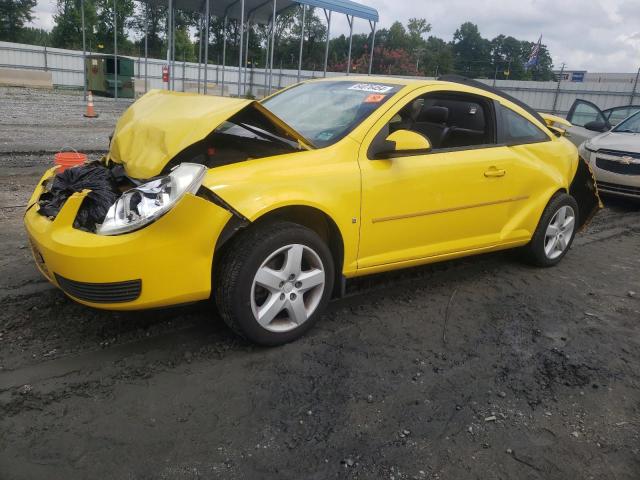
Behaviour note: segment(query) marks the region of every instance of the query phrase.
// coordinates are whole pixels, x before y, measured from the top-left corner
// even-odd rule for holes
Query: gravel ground
[[[51,157],[46,137],[63,142],[84,131],[76,146],[97,156],[107,144],[97,141],[112,130],[116,110],[95,123],[85,123],[78,96],[4,89],[17,113],[13,118],[0,115],[0,169],[0,404],[0,479],[65,478],[194,479],[198,478],[321,479],[329,478],[392,479],[640,479],[640,307],[640,204],[607,199],[607,207],[576,240],[570,253],[557,268],[542,270],[524,266],[509,252],[481,256],[358,280],[349,285],[347,298],[335,300],[309,336],[282,348],[259,349],[232,336],[206,302],[186,308],[136,313],[101,312],[75,304],[43,281],[33,265],[21,223],[21,208]],[[42,104],[55,119],[30,131],[29,120]],[[62,129],[56,118],[70,119]]]
[[[0,87],[0,152],[13,153],[56,152],[62,150],[105,151],[108,147],[108,137],[113,131],[117,118],[130,104],[132,100],[122,99],[116,100],[94,96],[94,103],[98,118],[85,118],[86,106],[82,92],[74,91],[53,91],[35,89]]]

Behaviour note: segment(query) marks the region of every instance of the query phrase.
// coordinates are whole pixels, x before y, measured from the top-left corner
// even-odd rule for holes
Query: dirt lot
[[[205,304],[178,309],[129,314],[101,312],[75,304],[44,282],[34,267],[21,224],[22,209],[36,180],[58,148],[70,146],[99,156],[118,113],[127,105],[97,101],[98,121],[82,118],[84,106],[78,95],[1,89],[0,95],[0,479],[130,478],[135,479],[255,478],[300,479],[350,478],[371,479],[640,479],[640,204],[611,200],[557,268],[542,270],[522,266],[510,253],[486,255],[363,280],[350,285],[348,298],[334,301],[315,329],[304,339],[281,348],[259,349],[235,338]]]

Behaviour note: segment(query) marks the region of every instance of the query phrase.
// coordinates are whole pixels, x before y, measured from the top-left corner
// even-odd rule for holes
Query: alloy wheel
[[[572,207],[565,205],[560,208],[553,216],[548,226],[545,234],[544,247],[545,255],[551,260],[556,259],[566,251],[572,238],[575,227],[575,213]]]
[[[292,244],[283,247],[271,253],[258,269],[254,277],[251,290],[251,307],[255,318],[262,327],[273,332],[287,332],[296,328],[305,322],[316,310],[322,298],[325,285],[325,270],[319,255],[308,246],[300,244]]]

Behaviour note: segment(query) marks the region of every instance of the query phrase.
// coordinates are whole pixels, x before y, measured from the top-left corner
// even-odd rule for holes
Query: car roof
[[[311,80],[320,82],[329,81],[346,81],[368,83],[378,83],[418,88],[417,87],[438,85],[445,86],[456,86],[458,90],[462,85],[465,89],[478,90],[481,92],[492,94],[501,98],[523,109],[538,121],[542,125],[546,127],[546,122],[539,113],[530,106],[516,98],[509,95],[502,91],[478,81],[457,75],[448,75],[434,79],[430,79],[411,77],[401,77],[358,75],[348,75],[343,76],[328,77]]]
[[[612,110],[618,109],[633,108],[639,108],[640,110],[640,104],[630,104],[626,105],[623,105],[612,107],[602,110],[602,112],[606,112]]]
[[[443,83],[436,80],[422,79],[421,78],[381,76],[367,75],[344,75],[340,76],[334,76],[314,79],[313,81],[321,82],[328,81],[345,81],[369,83],[378,83],[391,84],[403,86],[420,86],[441,83]]]

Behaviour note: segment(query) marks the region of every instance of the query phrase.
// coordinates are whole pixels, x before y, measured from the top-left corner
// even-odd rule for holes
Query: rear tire
[[[314,231],[291,222],[278,222],[255,226],[243,233],[224,251],[214,273],[215,299],[221,317],[233,331],[259,345],[274,346],[290,342],[305,334],[318,319],[330,299],[334,281],[334,267],[332,255],[328,247]]]
[[[529,263],[541,267],[549,267],[558,264],[570,248],[576,233],[578,216],[579,212],[577,203],[573,197],[565,193],[558,193],[551,198],[541,217],[530,243],[523,247],[524,259]]]

